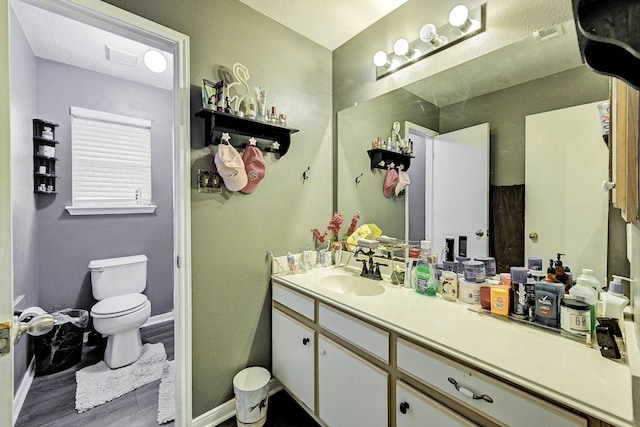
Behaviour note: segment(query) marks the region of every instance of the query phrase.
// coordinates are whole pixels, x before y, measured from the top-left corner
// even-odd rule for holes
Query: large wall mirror
[[[431,206],[424,200],[425,186],[429,187],[429,164],[417,143],[410,168],[416,176],[426,176],[425,183],[413,178],[404,197],[385,198],[382,191],[386,171],[372,168],[367,152],[376,137],[388,138],[394,121],[401,122],[407,135],[413,125],[419,135],[430,130],[442,134],[485,123],[489,124],[490,146],[487,166],[489,171],[487,194],[490,238],[489,253],[495,257],[503,271],[512,265],[523,265],[525,261],[525,241],[534,230],[525,230],[525,195],[537,192],[548,195],[548,209],[541,214],[557,226],[537,237],[539,245],[527,250],[527,255],[550,259],[556,252],[565,253],[564,262],[579,274],[581,268],[593,268],[601,282],[607,273],[608,194],[601,190],[601,182],[608,178],[609,151],[600,131],[597,103],[609,98],[609,78],[593,72],[582,63],[573,22],[569,20],[560,27],[557,35],[546,40],[532,36],[446,71],[338,112],[336,148],[337,162],[337,208],[347,216],[360,210],[363,221],[376,223],[384,234],[413,241],[423,239],[424,229],[410,234],[408,219],[423,223],[430,210],[453,209],[466,211],[468,201],[458,198],[456,206]],[[564,131],[562,116],[545,117],[545,113],[593,103],[588,121],[592,124],[589,141],[580,140],[593,149],[586,159],[583,150],[563,143],[568,133],[561,134],[547,145],[536,145],[535,150],[544,160],[526,170],[527,134],[532,126],[545,129],[544,120],[560,121],[560,129]],[[451,182],[460,189],[468,184],[456,172],[457,163],[447,164]],[[552,185],[534,190],[535,177],[547,175],[554,170]],[[589,181],[575,179],[571,169],[576,166],[593,170]],[[574,225],[576,217],[593,215],[595,227]],[[579,200],[588,198],[596,204],[582,210]],[[439,253],[445,242],[433,241],[433,249]],[[567,246],[566,241],[580,242],[579,249]],[[557,224],[554,215],[559,213],[563,222]],[[598,164],[597,168],[591,166],[591,160]]]

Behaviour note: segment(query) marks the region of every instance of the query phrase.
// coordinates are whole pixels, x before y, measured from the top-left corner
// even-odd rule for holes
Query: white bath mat
[[[171,361],[167,362],[164,368],[159,388],[158,407],[158,419],[157,417],[158,424],[163,424],[171,421],[175,419],[175,361]]]
[[[132,364],[118,369],[110,369],[104,361],[82,369],[76,372],[76,410],[80,413],[119,397],[141,386],[160,379],[164,368],[167,362],[165,349],[162,343],[144,344],[140,358]]]

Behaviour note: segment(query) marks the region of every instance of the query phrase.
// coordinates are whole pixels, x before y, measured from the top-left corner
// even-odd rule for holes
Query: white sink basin
[[[330,275],[320,278],[317,283],[320,287],[336,293],[358,296],[371,296],[378,295],[384,292],[385,288],[379,283],[371,279],[367,279],[359,276],[337,275]]]

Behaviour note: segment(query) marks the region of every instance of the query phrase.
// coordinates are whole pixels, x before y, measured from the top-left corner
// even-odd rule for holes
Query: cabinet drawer
[[[320,325],[335,334],[349,341],[382,360],[388,363],[389,357],[389,333],[380,329],[324,304],[320,303],[318,315]]]
[[[398,339],[397,348],[397,364],[400,371],[409,374],[479,412],[507,425],[528,426],[536,427],[543,426],[587,426],[587,420],[552,404],[465,366],[402,339]],[[492,402],[482,399],[473,399],[473,394],[488,396]]]
[[[401,381],[396,381],[396,402],[395,406],[396,418],[396,427],[471,427],[478,426],[465,418],[436,401],[419,392]]]
[[[305,295],[299,293],[279,284],[275,283],[274,282],[272,290],[272,300],[278,302],[304,316],[313,321],[314,319],[314,299]]]

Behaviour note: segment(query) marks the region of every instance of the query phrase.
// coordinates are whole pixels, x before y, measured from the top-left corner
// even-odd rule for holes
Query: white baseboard
[[[13,403],[13,424],[15,424],[25,401],[32,382],[35,376],[35,357],[32,357],[18,389],[15,393]]]
[[[192,422],[191,427],[214,427],[235,416],[236,412],[235,399],[230,399],[230,400],[195,418]],[[282,386],[275,378],[272,378],[269,387],[269,396],[271,396],[284,388]]]

